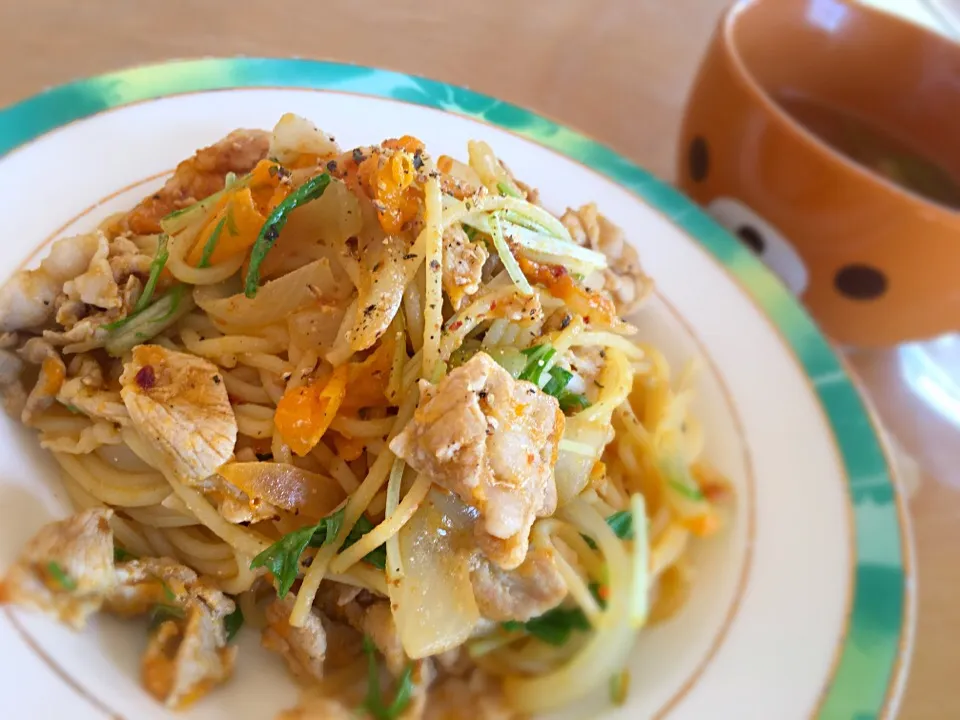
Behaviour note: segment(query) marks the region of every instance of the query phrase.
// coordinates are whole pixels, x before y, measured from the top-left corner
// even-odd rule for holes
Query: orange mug
[[[752,248],[804,302],[830,336],[844,344],[879,346],[960,330],[960,46],[910,23],[850,0],[741,0],[725,13],[714,35],[691,92],[681,130],[677,174],[681,188]]]

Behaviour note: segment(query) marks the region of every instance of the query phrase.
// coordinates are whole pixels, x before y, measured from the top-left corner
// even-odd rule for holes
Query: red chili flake
[[[144,365],[137,373],[135,377],[135,381],[140,388],[144,390],[150,390],[156,383],[156,374],[152,365]]]
[[[449,329],[452,331],[454,331],[460,328],[463,324],[461,321],[456,321],[451,325]]]

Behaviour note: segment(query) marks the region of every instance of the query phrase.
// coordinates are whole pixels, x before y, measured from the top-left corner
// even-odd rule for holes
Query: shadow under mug
[[[911,191],[856,162],[816,135],[783,107],[783,97],[804,97],[884,131],[936,163],[950,176],[960,179],[960,45],[885,13],[848,0],[741,0],[724,14],[693,85],[681,131],[677,174],[679,186],[754,250],[805,303],[828,334],[845,345],[880,346],[960,329],[960,211]]]

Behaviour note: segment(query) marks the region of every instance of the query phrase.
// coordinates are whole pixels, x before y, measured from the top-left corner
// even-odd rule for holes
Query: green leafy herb
[[[235,221],[233,205],[228,203],[226,210],[225,219],[228,232],[233,236],[238,236],[240,233]]]
[[[538,385],[545,370],[545,366],[552,358],[556,354],[556,350],[548,344],[530,347],[521,351],[527,358],[527,363],[522,372],[519,374],[518,379],[532,382]]]
[[[301,528],[286,535],[255,557],[250,564],[250,569],[264,567],[272,573],[275,579],[278,597],[283,598],[288,592],[297,578],[299,571],[299,558],[308,545],[320,525]]]
[[[689,499],[695,501],[701,501],[705,499],[701,489],[675,479],[670,479],[668,482],[671,488],[672,488]]]
[[[558,400],[560,408],[564,413],[569,413],[589,407],[590,404],[585,395],[565,391],[559,395]]]
[[[569,639],[574,630],[587,631],[591,625],[580,607],[574,608],[558,607],[526,622],[512,621],[501,623],[501,627],[509,631],[524,631],[542,641],[548,644],[558,646],[565,644]],[[601,607],[606,607],[606,602],[601,596],[601,586],[597,583],[590,583],[589,590]]]
[[[237,605],[235,611],[224,618],[224,625],[227,641],[231,642],[244,623],[244,616],[241,608]]]
[[[227,220],[225,216],[218,222],[204,246],[201,257],[197,267],[200,268],[205,268],[209,266],[210,260],[225,226]]]
[[[67,574],[60,564],[54,561],[50,561],[47,565],[47,570],[49,574],[62,589],[68,591],[72,591],[77,588],[77,584],[75,580]]]
[[[266,256],[275,243],[291,212],[299,206],[322,196],[331,179],[329,174],[324,173],[309,180],[289,195],[273,210],[264,223],[251,251],[249,268],[245,280],[245,293],[247,297],[255,297],[259,286],[259,273],[260,267]]]
[[[185,616],[184,610],[178,606],[165,603],[158,603],[152,608],[149,618],[149,627],[152,631],[160,626],[160,625],[168,620],[183,619]]]
[[[538,639],[551,645],[558,646],[565,644],[569,639],[574,630],[586,631],[591,627],[583,612],[580,608],[556,608],[526,622],[524,626],[527,632]]]
[[[292,586],[298,575],[300,557],[307,546],[320,547],[332,541],[338,536],[343,523],[345,507],[322,519],[316,525],[304,527],[286,535],[254,558],[250,566],[252,570],[264,566],[276,577],[278,597],[284,597]],[[343,549],[351,546],[375,527],[365,516],[361,516],[348,534],[343,545]],[[384,570],[386,562],[385,546],[381,545],[373,550],[364,557],[365,562]]]
[[[114,552],[114,561],[117,562],[127,562],[125,561],[136,559],[136,556],[128,551],[121,547],[115,547]]]
[[[160,224],[164,232],[172,235],[181,231],[193,222],[197,221],[205,213],[209,212],[228,191],[237,187],[242,187],[248,184],[251,178],[250,173],[238,178],[234,172],[228,172],[225,177],[225,183],[223,189],[204,198],[191,205],[172,212],[162,218]]]
[[[550,379],[543,388],[544,392],[555,397],[559,398],[574,375],[564,368],[558,367],[554,367],[549,371]]]
[[[692,474],[688,465],[679,455],[671,455],[661,459],[659,466],[669,488],[689,501],[696,503],[704,503],[706,499]]]
[[[618,511],[605,519],[607,523],[617,536],[618,538],[626,540],[632,540],[634,536],[633,514],[630,510]]]
[[[480,341],[474,339],[468,338],[450,355],[449,364],[451,369],[461,366],[474,356],[481,349],[481,345]]]
[[[380,570],[385,570],[386,564],[386,545],[381,545],[364,556],[364,561]]]
[[[477,229],[471,226],[466,224],[462,224],[462,227],[467,236],[469,240],[474,241],[476,240],[480,233]]]
[[[70,403],[63,403],[63,406],[70,412],[74,414],[81,414],[80,409],[76,406]]]
[[[521,193],[506,182],[501,181],[497,183],[497,188],[501,196],[508,196],[522,199],[523,197]]]
[[[169,257],[168,244],[168,236],[165,234],[161,234],[158,242],[158,246],[156,255],[151,263],[149,275],[143,291],[133,309],[133,313],[137,313],[148,307],[153,296],[157,283]]]
[[[321,520],[317,526],[317,530],[310,543],[314,547],[319,547],[331,541],[337,537],[343,521],[345,508],[341,508],[340,510]],[[366,517],[361,515],[356,523],[347,536],[342,549],[349,548],[375,527]],[[364,557],[365,561],[379,569],[385,569],[386,557],[385,545],[381,545],[373,550]]]
[[[400,716],[409,704],[413,691],[412,664],[408,664],[398,680],[393,700],[387,706],[382,696],[380,682],[380,670],[377,658],[375,645],[369,637],[365,635],[363,643],[363,648],[368,658],[368,686],[363,707],[375,720],[394,720]]]
[[[177,285],[149,306],[115,322],[100,327],[110,333],[103,345],[112,356],[119,357],[136,345],[157,335],[193,309],[194,305],[185,285]]]
[[[325,544],[333,541],[339,533],[345,514],[345,507],[324,518],[315,526],[315,530],[308,544],[313,547],[320,547]]]
[[[627,510],[617,512],[606,518],[607,524],[620,539],[632,540],[634,538],[633,517],[631,511]],[[595,550],[597,546],[594,540],[587,535],[581,534],[581,535],[590,547]]]
[[[176,599],[176,595],[166,582],[160,579],[161,588],[165,598],[169,603],[173,603]]]

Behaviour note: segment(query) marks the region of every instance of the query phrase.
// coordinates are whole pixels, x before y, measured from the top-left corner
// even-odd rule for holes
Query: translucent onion
[[[330,514],[340,505],[345,496],[341,486],[334,479],[304,470],[293,465],[273,462],[247,462],[243,463],[229,463],[218,469],[218,474],[249,497],[252,503],[263,501],[283,509],[317,520]]]
[[[252,327],[266,325],[286,319],[289,315],[309,305],[317,303],[317,295],[332,299],[343,299],[349,292],[349,288],[338,280],[332,269],[328,259],[322,258],[288,274],[264,284],[252,299],[241,293],[227,297],[219,297],[215,289],[206,287],[194,289],[194,299],[201,308],[216,319],[228,322],[241,319],[244,324]]]
[[[332,136],[325,134],[310,121],[293,113],[286,113],[279,119],[272,132],[268,156],[275,159],[282,164],[291,164],[305,155],[312,155],[318,158],[339,154],[340,151]]]
[[[602,423],[588,421],[582,413],[566,419],[564,437],[561,442],[554,473],[557,487],[559,504],[564,505],[579,495],[588,484],[592,470],[612,436],[609,426]]]
[[[400,532],[398,540],[403,572],[399,582],[389,582],[390,598],[394,608],[394,619],[403,648],[410,658],[418,659],[456,648],[469,638],[480,618],[470,579],[470,553],[464,549],[473,546],[474,513],[453,496],[433,490]]]

